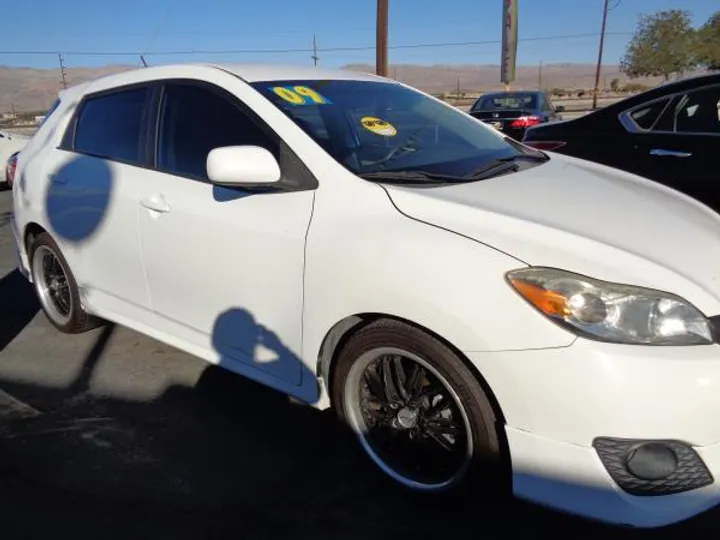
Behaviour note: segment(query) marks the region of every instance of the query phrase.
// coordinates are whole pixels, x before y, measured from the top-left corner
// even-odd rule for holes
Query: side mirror
[[[227,146],[213,149],[208,155],[206,162],[206,169],[208,177],[212,183],[228,186],[253,186],[277,183],[281,178],[280,166],[274,156],[267,149],[257,146]]]
[[[560,113],[565,111],[565,107],[561,105],[557,106],[556,105],[555,112]]]

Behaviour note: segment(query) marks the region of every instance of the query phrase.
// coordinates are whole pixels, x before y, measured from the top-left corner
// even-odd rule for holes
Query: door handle
[[[142,206],[153,211],[161,213],[167,213],[171,211],[170,205],[166,202],[162,196],[157,195],[152,197],[142,199],[140,202]]]
[[[662,149],[651,149],[650,154],[654,156],[660,156],[681,157],[691,157],[693,153],[687,152]]]

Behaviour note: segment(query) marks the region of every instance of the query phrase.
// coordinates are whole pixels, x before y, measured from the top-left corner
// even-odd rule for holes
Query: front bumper
[[[506,431],[511,454],[513,471],[513,488],[515,496],[563,511],[614,524],[646,528],[659,527],[685,520],[710,509],[720,504],[720,484],[717,480],[706,486],[676,494],[656,496],[641,496],[629,494],[618,486],[602,463],[594,449],[548,439],[508,427]],[[710,446],[694,448],[710,471],[720,471],[720,443]]]
[[[644,527],[662,526],[692,517],[720,503],[720,424],[715,415],[720,409],[720,346],[658,347],[614,345],[578,339],[572,346],[554,349],[467,354],[488,382],[504,414],[513,470],[514,490],[517,496],[562,510],[613,523]],[[643,479],[636,482],[626,475],[628,448],[623,439],[642,441],[661,441],[678,449],[678,474],[650,485]],[[614,463],[612,454],[618,447],[620,452]]]

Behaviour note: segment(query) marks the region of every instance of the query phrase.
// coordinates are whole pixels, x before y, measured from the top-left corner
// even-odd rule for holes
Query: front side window
[[[287,80],[255,82],[251,85],[278,107],[341,164],[356,174],[416,171],[444,176],[463,177],[496,160],[511,159],[523,153],[523,149],[508,142],[466,114],[401,85],[385,82],[349,80]]]
[[[211,150],[224,146],[247,145],[260,146],[267,149],[277,156],[277,145],[254,121],[229,99],[207,88],[195,85],[172,84],[165,87],[160,110],[160,124],[157,149],[157,168],[163,171],[199,179],[207,179],[206,166],[207,157]]]
[[[720,86],[700,89],[690,92],[683,96],[679,103],[675,112],[675,131],[686,133],[709,133],[720,134]]]
[[[142,159],[142,133],[143,115],[150,90],[146,87],[118,91],[105,95],[87,98],[82,105],[75,129],[74,149],[80,152],[130,163],[140,163]]]

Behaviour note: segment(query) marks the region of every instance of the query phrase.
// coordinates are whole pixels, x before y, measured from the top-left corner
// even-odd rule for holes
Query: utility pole
[[[312,58],[314,62],[314,66],[318,66],[317,65],[319,58],[317,52],[316,36],[314,34],[313,36],[313,55],[310,57]]]
[[[377,0],[376,40],[376,74],[382,76],[387,76],[388,66],[388,8],[389,0]]]
[[[608,11],[608,6],[609,0],[604,0],[603,14],[602,21],[597,64],[596,68],[595,83],[594,87],[592,108],[594,111],[597,107],[597,97],[599,89],[599,82],[601,69],[606,23]]]
[[[61,75],[61,81],[64,89],[67,89],[66,72],[64,63],[63,58],[61,53],[58,53],[58,58],[60,67]]]
[[[541,60],[539,64],[538,79],[538,90],[542,90],[542,71],[543,63]]]

